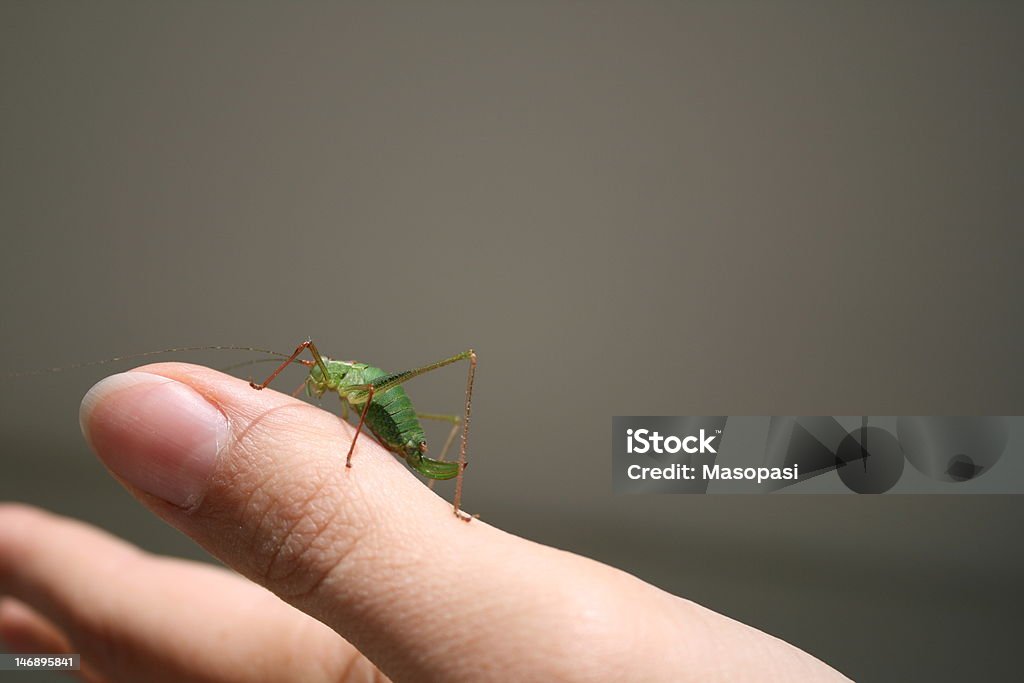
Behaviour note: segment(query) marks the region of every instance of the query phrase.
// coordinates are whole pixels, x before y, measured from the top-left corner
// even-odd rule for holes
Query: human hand
[[[109,377],[94,387],[82,402],[82,427],[91,445],[116,478],[150,510],[198,542],[242,576],[212,566],[149,555],[87,525],[20,505],[0,505],[0,610],[0,637],[19,652],[80,652],[90,681],[380,681],[378,669],[395,681],[818,681],[847,679],[813,657],[781,641],[599,563],[507,534],[481,521],[463,522],[401,463],[371,439],[360,438],[351,470],[341,464],[354,430],[334,415],[274,391],[254,392],[241,380],[198,366],[168,362]]]

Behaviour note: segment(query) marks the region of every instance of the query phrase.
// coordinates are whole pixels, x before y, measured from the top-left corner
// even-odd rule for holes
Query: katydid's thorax
[[[410,400],[401,386],[395,386],[380,393],[374,393],[370,406],[366,409],[365,424],[385,447],[411,461],[418,458],[427,450],[423,431]],[[340,361],[323,358],[327,374],[317,365],[313,365],[306,381],[307,395],[319,397],[328,392],[335,393],[359,415],[365,409],[368,394],[365,386],[390,375],[380,368],[352,361]]]

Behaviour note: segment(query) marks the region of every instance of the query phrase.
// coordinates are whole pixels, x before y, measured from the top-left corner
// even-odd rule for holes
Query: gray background
[[[4,2],[0,6],[0,291],[3,298],[2,367],[13,371],[183,344],[249,344],[288,349],[309,334],[327,351],[398,370],[475,346],[481,356],[465,505],[500,527],[608,562],[807,649],[859,680],[1009,680],[1018,674],[1022,500],[1011,496],[611,496],[609,418],[617,414],[1021,414],[1021,199],[1024,93],[1024,6],[995,2],[869,3],[410,3],[385,6]],[[154,551],[200,557],[194,545],[153,518],[108,479],[78,435],[77,402],[109,367],[2,381],[0,498],[25,500],[95,522]],[[452,369],[409,386],[423,409],[458,410],[464,373]],[[188,359],[222,364],[238,359],[198,355]]]

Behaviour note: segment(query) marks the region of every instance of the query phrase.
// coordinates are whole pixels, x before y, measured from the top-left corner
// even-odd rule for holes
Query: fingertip
[[[204,493],[220,452],[229,439],[229,427],[226,416],[215,406],[187,384],[163,376],[140,371],[111,375],[93,386],[83,399],[80,411],[82,431],[90,445],[107,467],[117,476],[140,490],[180,507],[192,507]]]

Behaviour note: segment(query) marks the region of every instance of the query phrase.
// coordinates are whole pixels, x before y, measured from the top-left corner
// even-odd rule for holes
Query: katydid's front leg
[[[311,339],[307,339],[296,347],[295,351],[275,370],[260,384],[257,384],[250,380],[249,384],[254,389],[261,390],[267,387],[287,366],[293,362],[298,362],[306,366],[314,364],[318,365],[326,377],[327,375],[327,369],[322,357],[318,350]],[[314,361],[309,361],[297,360],[297,358],[307,347],[314,357]]]

